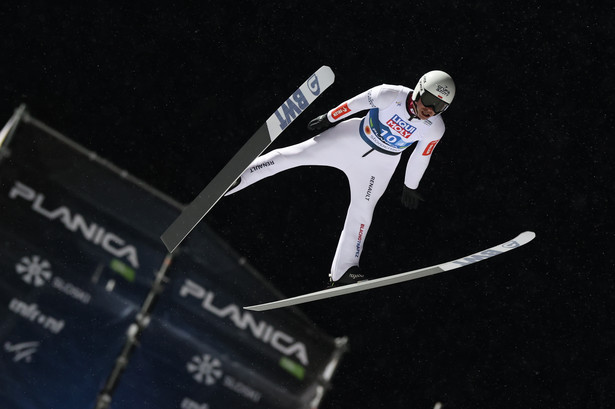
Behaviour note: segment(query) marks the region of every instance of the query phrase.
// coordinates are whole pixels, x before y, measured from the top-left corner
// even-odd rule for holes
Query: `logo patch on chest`
[[[395,114],[394,116],[387,121],[386,125],[390,127],[391,130],[399,134],[405,139],[410,138],[417,128],[411,125],[408,120],[402,119],[399,115]]]

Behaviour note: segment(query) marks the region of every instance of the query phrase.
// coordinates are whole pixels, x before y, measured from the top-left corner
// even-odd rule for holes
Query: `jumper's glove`
[[[409,209],[416,209],[418,206],[420,201],[424,201],[423,197],[415,190],[411,189],[404,185],[403,187],[402,196],[401,200],[403,205]]]
[[[323,114],[313,119],[309,122],[307,126],[308,130],[313,131],[322,131],[334,125],[334,124],[329,121],[327,117],[327,114]]]

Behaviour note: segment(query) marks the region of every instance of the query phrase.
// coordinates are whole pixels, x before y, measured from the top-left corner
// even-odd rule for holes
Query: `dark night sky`
[[[113,4],[101,1],[63,7],[12,5],[0,9],[2,44],[0,112],[6,120],[22,101],[35,117],[182,202],[189,202],[296,87],[322,64],[331,66],[337,82],[272,145],[279,148],[313,136],[304,128],[308,121],[351,96],[380,83],[402,84],[412,88],[421,74],[434,68],[449,72],[457,82],[457,97],[445,116],[447,130],[418,189],[428,200],[415,212],[402,208],[400,198],[407,152],[378,206],[362,258],[362,268],[375,278],[443,262],[504,242],[525,230],[535,230],[537,238],[522,249],[457,271],[357,295],[305,305],[301,309],[332,336],[349,335],[351,347],[321,408],[359,407],[430,408],[439,400],[448,408],[488,407],[499,408],[612,408],[615,379],[614,270],[612,221],[607,218],[613,196],[612,100],[615,34],[613,6],[578,6],[566,1],[548,7],[538,2],[478,2],[338,2],[324,6],[251,2],[234,3],[178,2],[159,7]],[[288,171],[220,202],[204,220],[284,293],[295,295],[323,288],[350,197],[343,174],[334,169],[304,168]]]

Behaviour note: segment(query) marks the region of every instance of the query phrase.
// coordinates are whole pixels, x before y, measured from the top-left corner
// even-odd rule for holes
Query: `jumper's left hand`
[[[403,205],[409,209],[413,210],[418,208],[419,203],[425,199],[415,190],[411,189],[404,185],[403,187],[402,196],[401,200]]]

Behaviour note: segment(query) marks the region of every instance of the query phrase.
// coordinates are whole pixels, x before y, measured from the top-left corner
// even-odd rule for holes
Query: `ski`
[[[530,231],[526,231],[509,241],[474,254],[448,262],[429,267],[380,278],[362,281],[357,283],[319,291],[285,299],[251,306],[244,307],[244,309],[254,311],[263,311],[285,307],[348,294],[399,283],[420,278],[463,267],[501,254],[526,244],[535,238],[535,233]]]
[[[190,204],[185,207],[182,212],[160,237],[169,252],[172,253],[227,191],[234,181],[246,170],[250,163],[262,153],[290,124],[301,113],[325,90],[334,82],[335,77],[333,71],[327,66],[322,66],[312,75],[278,108],[213,179]]]

